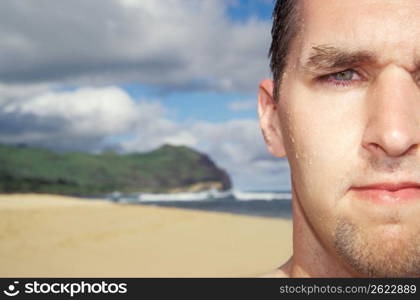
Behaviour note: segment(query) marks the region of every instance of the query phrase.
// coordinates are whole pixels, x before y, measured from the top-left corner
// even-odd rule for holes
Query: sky
[[[270,42],[272,0],[74,0],[45,0],[29,1],[1,0],[0,5],[0,143],[34,145],[61,151],[83,151],[98,153],[104,150],[112,150],[122,153],[151,151],[164,144],[185,145],[208,154],[218,166],[229,172],[235,189],[250,190],[290,190],[289,168],[287,160],[273,157],[266,150],[257,119],[257,100],[258,84],[261,79],[271,77],[267,55]]]

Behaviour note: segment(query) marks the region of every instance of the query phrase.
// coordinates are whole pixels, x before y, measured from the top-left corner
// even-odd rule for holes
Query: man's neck
[[[279,269],[279,272],[289,277],[352,277],[357,276],[348,271],[338,257],[330,252],[322,243],[311,226],[303,210],[297,195],[293,191],[293,255],[289,261]]]

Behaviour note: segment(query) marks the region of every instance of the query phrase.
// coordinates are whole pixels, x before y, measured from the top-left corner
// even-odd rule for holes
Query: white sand
[[[0,195],[0,277],[241,277],[258,276],[277,267],[290,257],[292,243],[292,226],[289,220],[241,216],[229,214],[147,206],[115,204],[103,201],[90,201],[60,196],[27,194],[29,195]]]

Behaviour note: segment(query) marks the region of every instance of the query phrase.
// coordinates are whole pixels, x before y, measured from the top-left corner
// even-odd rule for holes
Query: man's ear
[[[280,120],[279,115],[277,111],[279,107],[277,103],[275,103],[273,96],[273,81],[268,79],[262,80],[259,86],[258,101],[258,112],[260,121],[260,125],[264,139],[269,151],[275,156],[280,157],[285,157],[286,153],[284,145],[283,138],[280,127]]]

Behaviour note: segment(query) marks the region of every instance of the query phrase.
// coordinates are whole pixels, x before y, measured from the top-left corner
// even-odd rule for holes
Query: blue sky
[[[272,14],[274,4],[273,0],[261,0],[257,1],[253,0],[239,0],[233,2],[228,8],[228,13],[231,18],[236,21],[245,21],[251,17],[260,18],[258,19],[266,20],[270,19]]]
[[[21,2],[6,0],[0,2],[0,12],[8,12],[0,21],[0,143],[23,143],[56,149],[96,152],[111,148],[121,152],[142,152],[152,150],[166,143],[189,146],[207,154],[221,167],[228,171],[236,188],[246,190],[285,190],[290,188],[288,161],[274,158],[267,152],[261,136],[257,118],[257,88],[260,80],[270,76],[267,54],[270,41],[271,17],[273,6],[272,0],[89,0],[58,1],[46,0]]]
[[[149,89],[137,84],[122,86],[134,99],[151,98],[156,98],[161,99],[165,106],[173,112],[169,118],[178,122],[183,120],[194,121],[199,120],[211,122],[224,122],[233,119],[243,119],[256,118],[257,114],[256,108],[257,106],[257,98],[256,93],[243,93],[208,91],[177,91],[166,94],[162,94],[158,91]],[[230,109],[229,104],[236,101],[253,101],[254,105],[252,108],[239,110]]]

